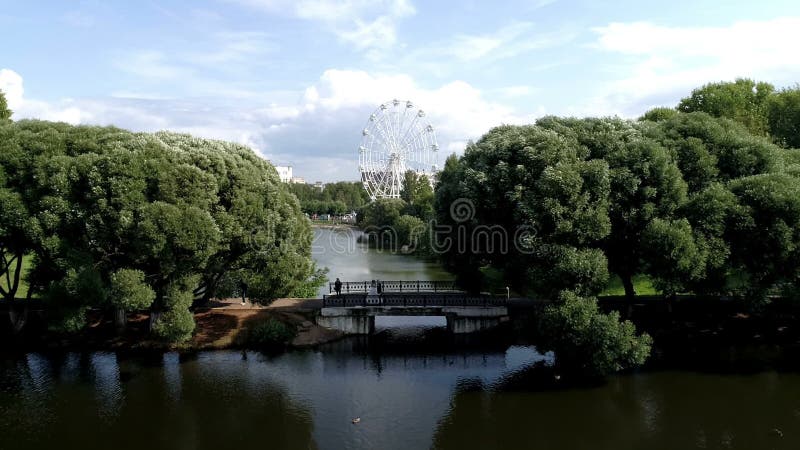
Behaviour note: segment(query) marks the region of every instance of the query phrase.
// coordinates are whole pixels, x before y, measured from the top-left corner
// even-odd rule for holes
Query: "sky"
[[[358,180],[358,148],[369,113],[391,99],[410,100],[423,109],[436,131],[441,162],[450,153],[462,153],[466,144],[497,125],[531,123],[543,115],[637,117],[653,106],[670,106],[704,83],[746,77],[786,87],[800,82],[800,3],[796,1],[577,1],[307,0],[18,1],[0,0],[0,85],[17,119],[36,118],[80,124],[114,125],[137,131],[169,130],[242,143],[277,165],[293,165],[294,175],[312,181]]]

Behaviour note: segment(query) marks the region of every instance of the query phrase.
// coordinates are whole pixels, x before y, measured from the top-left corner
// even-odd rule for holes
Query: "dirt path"
[[[317,326],[313,321],[313,317],[322,305],[321,299],[279,299],[268,305],[248,304],[242,305],[240,298],[216,299],[207,307],[196,309],[195,316],[197,330],[191,342],[193,347],[204,349],[218,349],[241,345],[245,337],[247,328],[253,324],[273,318],[293,326],[297,330],[297,334],[290,345],[297,347],[304,347],[317,345],[343,337],[340,332]]]

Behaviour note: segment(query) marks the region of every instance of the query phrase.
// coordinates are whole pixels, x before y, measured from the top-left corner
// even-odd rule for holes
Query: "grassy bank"
[[[637,295],[655,295],[660,294],[653,285],[651,279],[645,275],[635,275],[633,279],[634,288]],[[625,291],[621,279],[617,276],[612,276],[607,286],[599,295],[602,296],[612,296],[625,295]]]
[[[30,269],[32,260],[32,256],[26,255],[23,259],[21,276],[20,283],[16,296],[18,298],[26,298],[28,291],[28,287],[27,283],[25,279]],[[9,289],[9,285],[8,281],[5,276],[0,277],[0,285],[6,293]]]

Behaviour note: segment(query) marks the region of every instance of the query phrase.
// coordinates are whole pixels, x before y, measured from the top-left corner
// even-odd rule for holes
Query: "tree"
[[[611,232],[603,245],[605,253],[609,260],[609,269],[621,278],[627,298],[631,299],[636,295],[632,280],[634,275],[646,271],[646,262],[644,258],[647,242],[643,240],[643,234],[652,221],[658,218],[670,219],[685,200],[687,187],[677,166],[670,156],[668,151],[653,141],[642,139],[631,143],[619,150],[610,153],[606,160],[610,166],[611,184],[609,203],[609,215],[611,222]]]
[[[567,291],[562,293],[558,301],[553,305],[546,308],[539,324],[542,341],[536,346],[541,352],[554,351],[556,358],[556,366],[570,373],[586,376],[601,376],[618,371],[636,367],[644,363],[649,354],[652,343],[651,337],[645,333],[637,336],[635,326],[630,321],[620,321],[617,311],[605,314],[600,311],[595,298],[582,297]]]
[[[408,204],[407,209],[407,214],[414,216],[426,221],[431,219],[433,214],[433,191],[430,180],[426,175],[417,173],[409,170],[404,175],[400,197]]]
[[[728,118],[743,124],[753,135],[766,136],[769,130],[767,118],[767,101],[775,89],[771,84],[763,82],[756,82],[749,79],[740,78],[732,82],[719,82],[707,84],[692,91],[690,96],[682,99],[677,106],[678,111],[685,112],[704,112],[716,117]]]
[[[159,333],[163,337],[185,339],[193,318],[188,309],[193,301],[211,298],[228,272],[252,279],[251,296],[264,301],[308,289],[308,282],[320,282],[310,252],[312,235],[309,222],[301,213],[296,198],[290,194],[270,165],[247,148],[236,144],[201,139],[171,133],[137,134],[111,127],[81,127],[38,121],[22,121],[12,124],[15,138],[0,140],[0,165],[6,169],[6,187],[18,197],[36,223],[27,228],[36,233],[32,248],[34,264],[29,276],[31,290],[51,301],[64,319],[58,327],[67,330],[79,327],[86,307],[108,307],[107,295],[112,289],[112,276],[120,270],[139,270],[156,295],[152,307]]]
[[[615,118],[593,119],[564,119],[549,117],[540,120],[537,124],[573,137],[588,151],[590,158],[604,161],[608,166],[609,190],[607,215],[610,221],[610,232],[601,245],[608,262],[608,269],[619,276],[629,299],[634,296],[633,276],[648,270],[643,255],[648,245],[642,240],[644,231],[655,218],[671,218],[679,206],[685,201],[687,188],[677,164],[671,153],[647,134],[651,133],[649,122],[636,123]]]
[[[421,219],[417,217],[409,215],[401,215],[394,224],[394,228],[396,233],[397,242],[395,244],[396,250],[402,250],[405,248],[409,251],[414,251],[421,244],[420,240],[424,233],[425,226],[425,222]]]
[[[669,119],[678,114],[678,111],[672,108],[664,107],[657,107],[649,110],[642,115],[638,120],[641,121],[645,121],[660,122]]]
[[[770,96],[767,102],[767,118],[769,125],[769,131],[776,143],[784,147],[791,148],[800,148],[800,85],[794,86],[796,87],[784,89]]]
[[[757,300],[762,299],[771,291],[785,284],[796,283],[800,274],[800,179],[787,174],[775,173],[743,178],[730,183],[730,190],[737,198],[740,205],[739,216],[735,218],[728,240],[731,246],[731,257],[734,267],[738,268],[744,276],[750,297]]]
[[[445,236],[450,244],[444,251],[444,258],[465,280],[481,280],[474,271],[487,265],[503,270],[508,281],[521,291],[532,291],[541,295],[552,295],[563,289],[576,287],[576,282],[588,292],[600,291],[607,281],[605,257],[594,248],[609,232],[608,209],[608,166],[602,160],[587,160],[589,153],[569,132],[559,132],[539,126],[502,126],[492,130],[475,143],[470,145],[460,160],[448,160],[437,187],[436,204],[438,224],[449,227],[449,235]]]
[[[301,183],[294,183],[288,184],[289,191],[295,195],[299,201],[302,209],[305,213],[314,214],[332,213],[337,214],[356,211],[369,202],[369,197],[367,192],[363,187],[362,183],[342,181],[343,182],[329,183],[321,190],[312,185]],[[333,210],[329,205],[335,203]]]
[[[706,249],[697,243],[691,226],[686,219],[669,220],[655,217],[647,226],[643,233],[642,239],[643,247],[643,258],[647,265],[647,271],[653,277],[655,287],[661,292],[668,295],[673,295],[680,292],[684,292],[693,285],[691,284],[705,277]]]
[[[7,102],[5,95],[1,89],[0,92],[0,124],[11,121],[11,117],[13,113],[8,107]]]
[[[698,251],[705,255],[701,278],[694,280],[683,278],[684,285],[691,291],[701,294],[724,294],[729,293],[729,281],[732,269],[731,260],[731,231],[744,213],[735,195],[723,183],[713,183],[701,191],[691,196],[689,200],[681,209],[679,216],[684,217],[688,220],[692,228],[692,232]]]
[[[781,150],[767,139],[751,135],[742,125],[727,119],[714,118],[705,113],[680,114],[659,123],[654,127],[645,128],[645,133],[673,153],[677,159],[677,164],[689,184],[690,192],[697,192],[715,181],[726,181],[747,176],[777,171],[782,168]]]

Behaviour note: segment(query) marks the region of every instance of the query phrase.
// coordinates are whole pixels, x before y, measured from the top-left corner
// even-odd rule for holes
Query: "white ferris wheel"
[[[380,105],[370,116],[366,125],[362,131],[362,139],[359,148],[359,168],[363,184],[372,199],[381,198],[399,198],[405,173],[409,170],[425,176],[432,182],[438,171],[438,147],[433,126],[426,121],[424,111],[416,108],[412,101],[401,101],[396,99]]]

